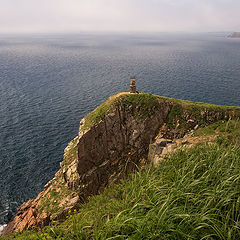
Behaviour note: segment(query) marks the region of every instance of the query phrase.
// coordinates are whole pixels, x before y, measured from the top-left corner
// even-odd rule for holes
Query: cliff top
[[[149,108],[159,105],[160,102],[168,102],[176,104],[180,104],[183,107],[188,108],[192,110],[200,110],[200,109],[221,111],[232,110],[236,111],[240,113],[240,107],[230,106],[224,106],[199,102],[194,102],[186,100],[182,100],[171,98],[141,92],[134,94],[127,92],[121,92],[108,98],[108,100],[103,103],[92,112],[86,115],[81,125],[81,130],[84,131],[88,129],[92,126],[100,121],[105,115],[113,110],[117,106],[122,102],[126,106],[132,105],[134,106],[138,105],[142,107],[139,110],[139,117],[143,117],[146,115]]]

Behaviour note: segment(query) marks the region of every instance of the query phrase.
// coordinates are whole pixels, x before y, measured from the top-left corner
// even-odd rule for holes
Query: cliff
[[[121,93],[111,97],[81,121],[78,136],[70,142],[64,152],[64,158],[60,168],[53,179],[45,185],[44,189],[35,199],[21,205],[16,215],[3,231],[3,235],[7,235],[14,232],[34,228],[39,229],[49,224],[52,220],[65,219],[69,210],[78,209],[80,205],[88,200],[89,196],[99,194],[108,185],[119,180],[128,174],[138,169],[144,168],[145,164],[150,161],[157,162],[161,160],[158,157],[160,153],[168,151],[166,147],[171,143],[171,147],[176,143],[176,139],[181,139],[193,130],[221,120],[229,120],[240,116],[240,109],[235,107],[225,107],[201,103],[196,103],[166,98],[144,93],[135,94]]]

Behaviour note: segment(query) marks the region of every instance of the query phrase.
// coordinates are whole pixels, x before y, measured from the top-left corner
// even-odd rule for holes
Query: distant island
[[[233,38],[240,38],[240,32],[235,32],[231,33],[228,37]]]

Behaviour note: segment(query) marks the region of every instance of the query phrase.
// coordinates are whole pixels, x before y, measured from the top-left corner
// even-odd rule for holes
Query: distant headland
[[[232,33],[227,37],[232,38],[240,38],[240,32],[234,32]]]

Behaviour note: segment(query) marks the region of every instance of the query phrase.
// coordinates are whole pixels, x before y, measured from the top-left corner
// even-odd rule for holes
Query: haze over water
[[[0,166],[0,225],[7,221],[21,203],[36,196],[59,168],[59,164],[62,160],[64,149],[69,141],[77,135],[80,119],[93,110],[110,96],[121,91],[129,90],[129,79],[131,75],[135,75],[137,80],[137,90],[168,97],[226,105],[240,106],[240,40],[226,38],[226,34],[211,34],[154,34],[96,35],[92,34],[70,35],[46,35],[0,36]]]

